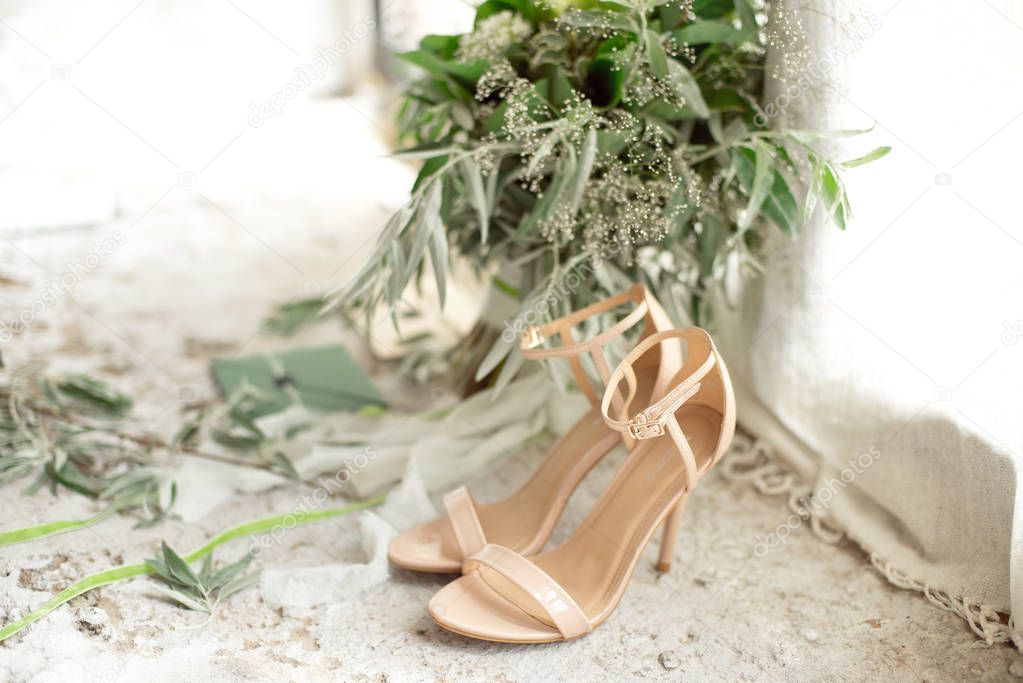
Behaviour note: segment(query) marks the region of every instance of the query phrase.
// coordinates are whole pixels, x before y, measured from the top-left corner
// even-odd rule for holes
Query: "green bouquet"
[[[423,162],[408,201],[388,222],[373,254],[356,278],[331,296],[332,305],[370,318],[383,308],[398,319],[404,290],[432,270],[442,306],[452,254],[467,260],[513,297],[521,308],[513,321],[556,316],[642,281],[651,288],[681,324],[713,325],[710,289],[720,286],[728,272],[750,273],[769,225],[794,238],[818,205],[843,229],[850,209],[839,167],[813,146],[825,134],[773,128],[761,105],[770,8],[747,0],[643,0],[535,2],[531,0],[487,0],[479,6],[471,33],[425,37],[417,50],[400,55],[425,73],[404,91],[399,115],[400,157]],[[508,381],[520,365],[515,333],[469,336],[479,355],[472,363],[478,379],[502,367],[501,381]],[[846,165],[857,165],[884,155],[882,147]]]

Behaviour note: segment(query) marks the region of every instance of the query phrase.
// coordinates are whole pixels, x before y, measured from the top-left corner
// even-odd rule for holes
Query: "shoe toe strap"
[[[479,519],[475,503],[466,486],[461,486],[447,493],[443,498],[443,503],[454,531],[455,537],[463,558],[471,557],[486,546],[487,541]]]
[[[592,625],[582,609],[561,585],[534,563],[512,550],[496,544],[487,544],[477,553],[468,559],[463,566],[463,573],[467,574],[474,570],[479,571],[482,579],[492,588],[515,606],[539,621],[558,630],[565,639],[575,638],[591,631]]]

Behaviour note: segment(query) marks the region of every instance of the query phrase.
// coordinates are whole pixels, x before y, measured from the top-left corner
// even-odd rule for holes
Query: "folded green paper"
[[[369,406],[386,407],[385,403],[370,379],[343,347],[335,345],[268,353],[261,355],[227,359],[216,359],[211,362],[211,371],[224,394],[229,396],[246,384],[258,390],[262,394],[249,414],[254,418],[281,411],[294,404],[298,403],[312,410],[327,411],[359,411]]]

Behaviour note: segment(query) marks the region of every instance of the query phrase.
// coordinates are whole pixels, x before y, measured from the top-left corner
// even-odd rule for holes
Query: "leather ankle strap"
[[[698,392],[701,379],[714,367],[716,359],[710,339],[706,332],[698,328],[690,328],[683,330],[672,330],[655,333],[640,342],[621,362],[610,377],[601,405],[603,418],[609,427],[638,439],[652,438],[664,433],[664,429],[658,430],[653,425],[661,425],[689,399]],[[671,339],[686,339],[690,359],[702,358],[699,365],[661,398],[628,420],[616,420],[609,415],[608,409],[618,383],[624,378],[629,386],[629,397],[635,394],[637,380],[632,366],[639,358],[653,347]],[[692,365],[693,360],[689,360],[686,365]]]
[[[716,353],[709,335],[700,328],[689,328],[684,330],[672,330],[655,333],[642,340],[621,362],[609,378],[601,404],[602,417],[610,428],[623,433],[636,440],[655,438],[670,433],[685,464],[690,485],[695,485],[699,473],[693,452],[674,415],[682,405],[700,391],[703,378],[713,369],[716,363]],[[684,368],[692,368],[664,396],[627,420],[614,419],[609,413],[613,399],[618,393],[618,384],[625,378],[629,387],[628,397],[624,405],[629,405],[636,392],[637,380],[632,366],[644,354],[655,346],[675,339],[685,339],[687,346],[687,358]]]
[[[597,405],[599,401],[583,369],[579,356],[589,351],[606,386],[612,372],[603,351],[604,346],[650,316],[651,308],[648,301],[649,293],[644,285],[638,284],[626,291],[542,325],[529,327],[523,332],[521,340],[522,356],[528,359],[544,360],[554,358],[568,358],[577,384],[593,405]],[[589,318],[614,309],[629,302],[635,302],[635,308],[618,322],[588,340],[576,342],[572,335],[571,328]],[[562,342],[562,346],[540,348],[544,341],[557,336]],[[622,405],[620,398],[615,401],[615,407],[620,410]]]
[[[603,345],[622,334],[644,319],[649,309],[646,299],[646,290],[641,284],[631,289],[539,326],[530,326],[523,332],[521,342],[522,353],[525,358],[541,360],[550,358],[575,356]],[[636,302],[636,307],[627,316],[614,325],[588,340],[576,343],[571,336],[571,328],[584,320],[613,309],[631,301]],[[549,348],[539,348],[545,340],[556,335],[562,339],[565,345]]]

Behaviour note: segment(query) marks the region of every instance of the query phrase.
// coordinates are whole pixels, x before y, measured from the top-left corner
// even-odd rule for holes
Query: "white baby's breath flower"
[[[532,34],[532,26],[520,16],[509,11],[501,11],[481,21],[473,32],[462,36],[455,56],[461,61],[466,62],[478,60],[493,61],[500,58],[512,44],[523,41]]]

